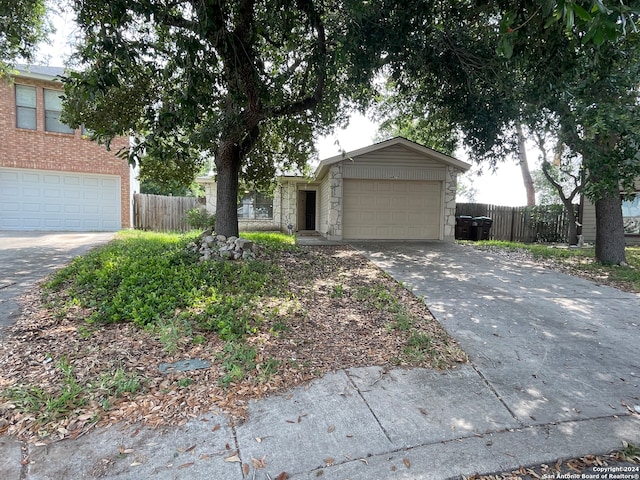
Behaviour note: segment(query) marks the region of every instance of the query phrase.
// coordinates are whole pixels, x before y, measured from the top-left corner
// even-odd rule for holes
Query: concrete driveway
[[[640,296],[546,269],[532,263],[508,259],[461,245],[436,243],[368,244],[355,245],[381,268],[422,297],[432,312],[469,355],[474,368],[499,399],[511,416],[522,426],[545,425],[579,421],[611,420],[611,428],[615,429],[616,419],[640,408]]]
[[[65,265],[75,257],[96,246],[110,241],[115,236],[113,232],[86,233],[72,232],[24,232],[0,231],[0,338],[4,329],[12,324],[19,313],[19,305],[16,299],[38,281],[56,269]]]

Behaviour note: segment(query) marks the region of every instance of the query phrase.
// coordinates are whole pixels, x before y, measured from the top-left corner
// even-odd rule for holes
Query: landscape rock
[[[208,261],[212,259],[247,260],[255,259],[259,249],[253,241],[244,238],[233,236],[227,237],[223,235],[217,235],[209,229],[201,234],[196,242],[191,242],[188,248],[192,251],[200,254],[199,261],[201,262]]]

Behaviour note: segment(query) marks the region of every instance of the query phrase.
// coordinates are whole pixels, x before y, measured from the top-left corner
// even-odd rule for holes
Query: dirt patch
[[[199,332],[187,341],[183,338],[174,339],[175,352],[167,353],[167,340],[129,324],[93,325],[85,321],[91,312],[79,308],[60,314],[43,305],[40,289],[35,287],[22,298],[23,310],[21,317],[0,346],[0,388],[4,403],[0,404],[0,432],[39,442],[78,437],[95,426],[142,422],[149,425],[179,425],[208,411],[228,412],[237,422],[245,418],[248,401],[291,388],[335,370],[361,366],[454,368],[466,360],[466,356],[430,313],[425,304],[348,246],[303,247],[293,252],[284,252],[271,259],[283,268],[289,281],[289,298],[264,299],[265,304],[276,303],[282,313],[262,323],[243,345],[256,353],[251,360],[255,367],[240,379],[220,383],[230,372],[224,360],[247,351],[221,339],[212,332]],[[209,369],[160,374],[159,364],[195,358],[211,362]],[[25,413],[24,403],[40,397],[48,414]]]

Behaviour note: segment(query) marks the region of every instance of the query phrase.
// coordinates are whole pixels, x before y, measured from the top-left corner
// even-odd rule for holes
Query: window
[[[622,210],[625,234],[636,235],[640,235],[640,193],[638,192],[632,200],[623,200],[622,205]]]
[[[16,105],[16,127],[26,129],[36,130],[36,91],[35,87],[20,85],[15,85]]]
[[[248,219],[252,220],[269,219],[273,219],[273,198],[258,192],[246,192],[239,205],[237,211],[239,219]]]
[[[62,109],[62,102],[61,93],[63,92],[45,89],[44,92],[45,118],[45,130],[51,132],[66,133],[73,134],[74,130],[60,122],[60,116]]]

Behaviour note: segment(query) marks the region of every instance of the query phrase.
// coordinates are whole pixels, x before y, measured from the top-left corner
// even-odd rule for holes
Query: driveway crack
[[[493,386],[476,365],[472,362],[470,362],[471,366],[478,375],[489,389],[517,423],[522,427],[525,427],[525,425],[516,415],[506,403],[501,396]]]
[[[358,387],[352,379],[348,371],[345,370],[345,373],[349,381],[353,387],[358,393],[360,397],[365,404],[378,425],[385,436],[389,442],[393,445],[393,442],[389,434],[382,424],[380,420]]]

